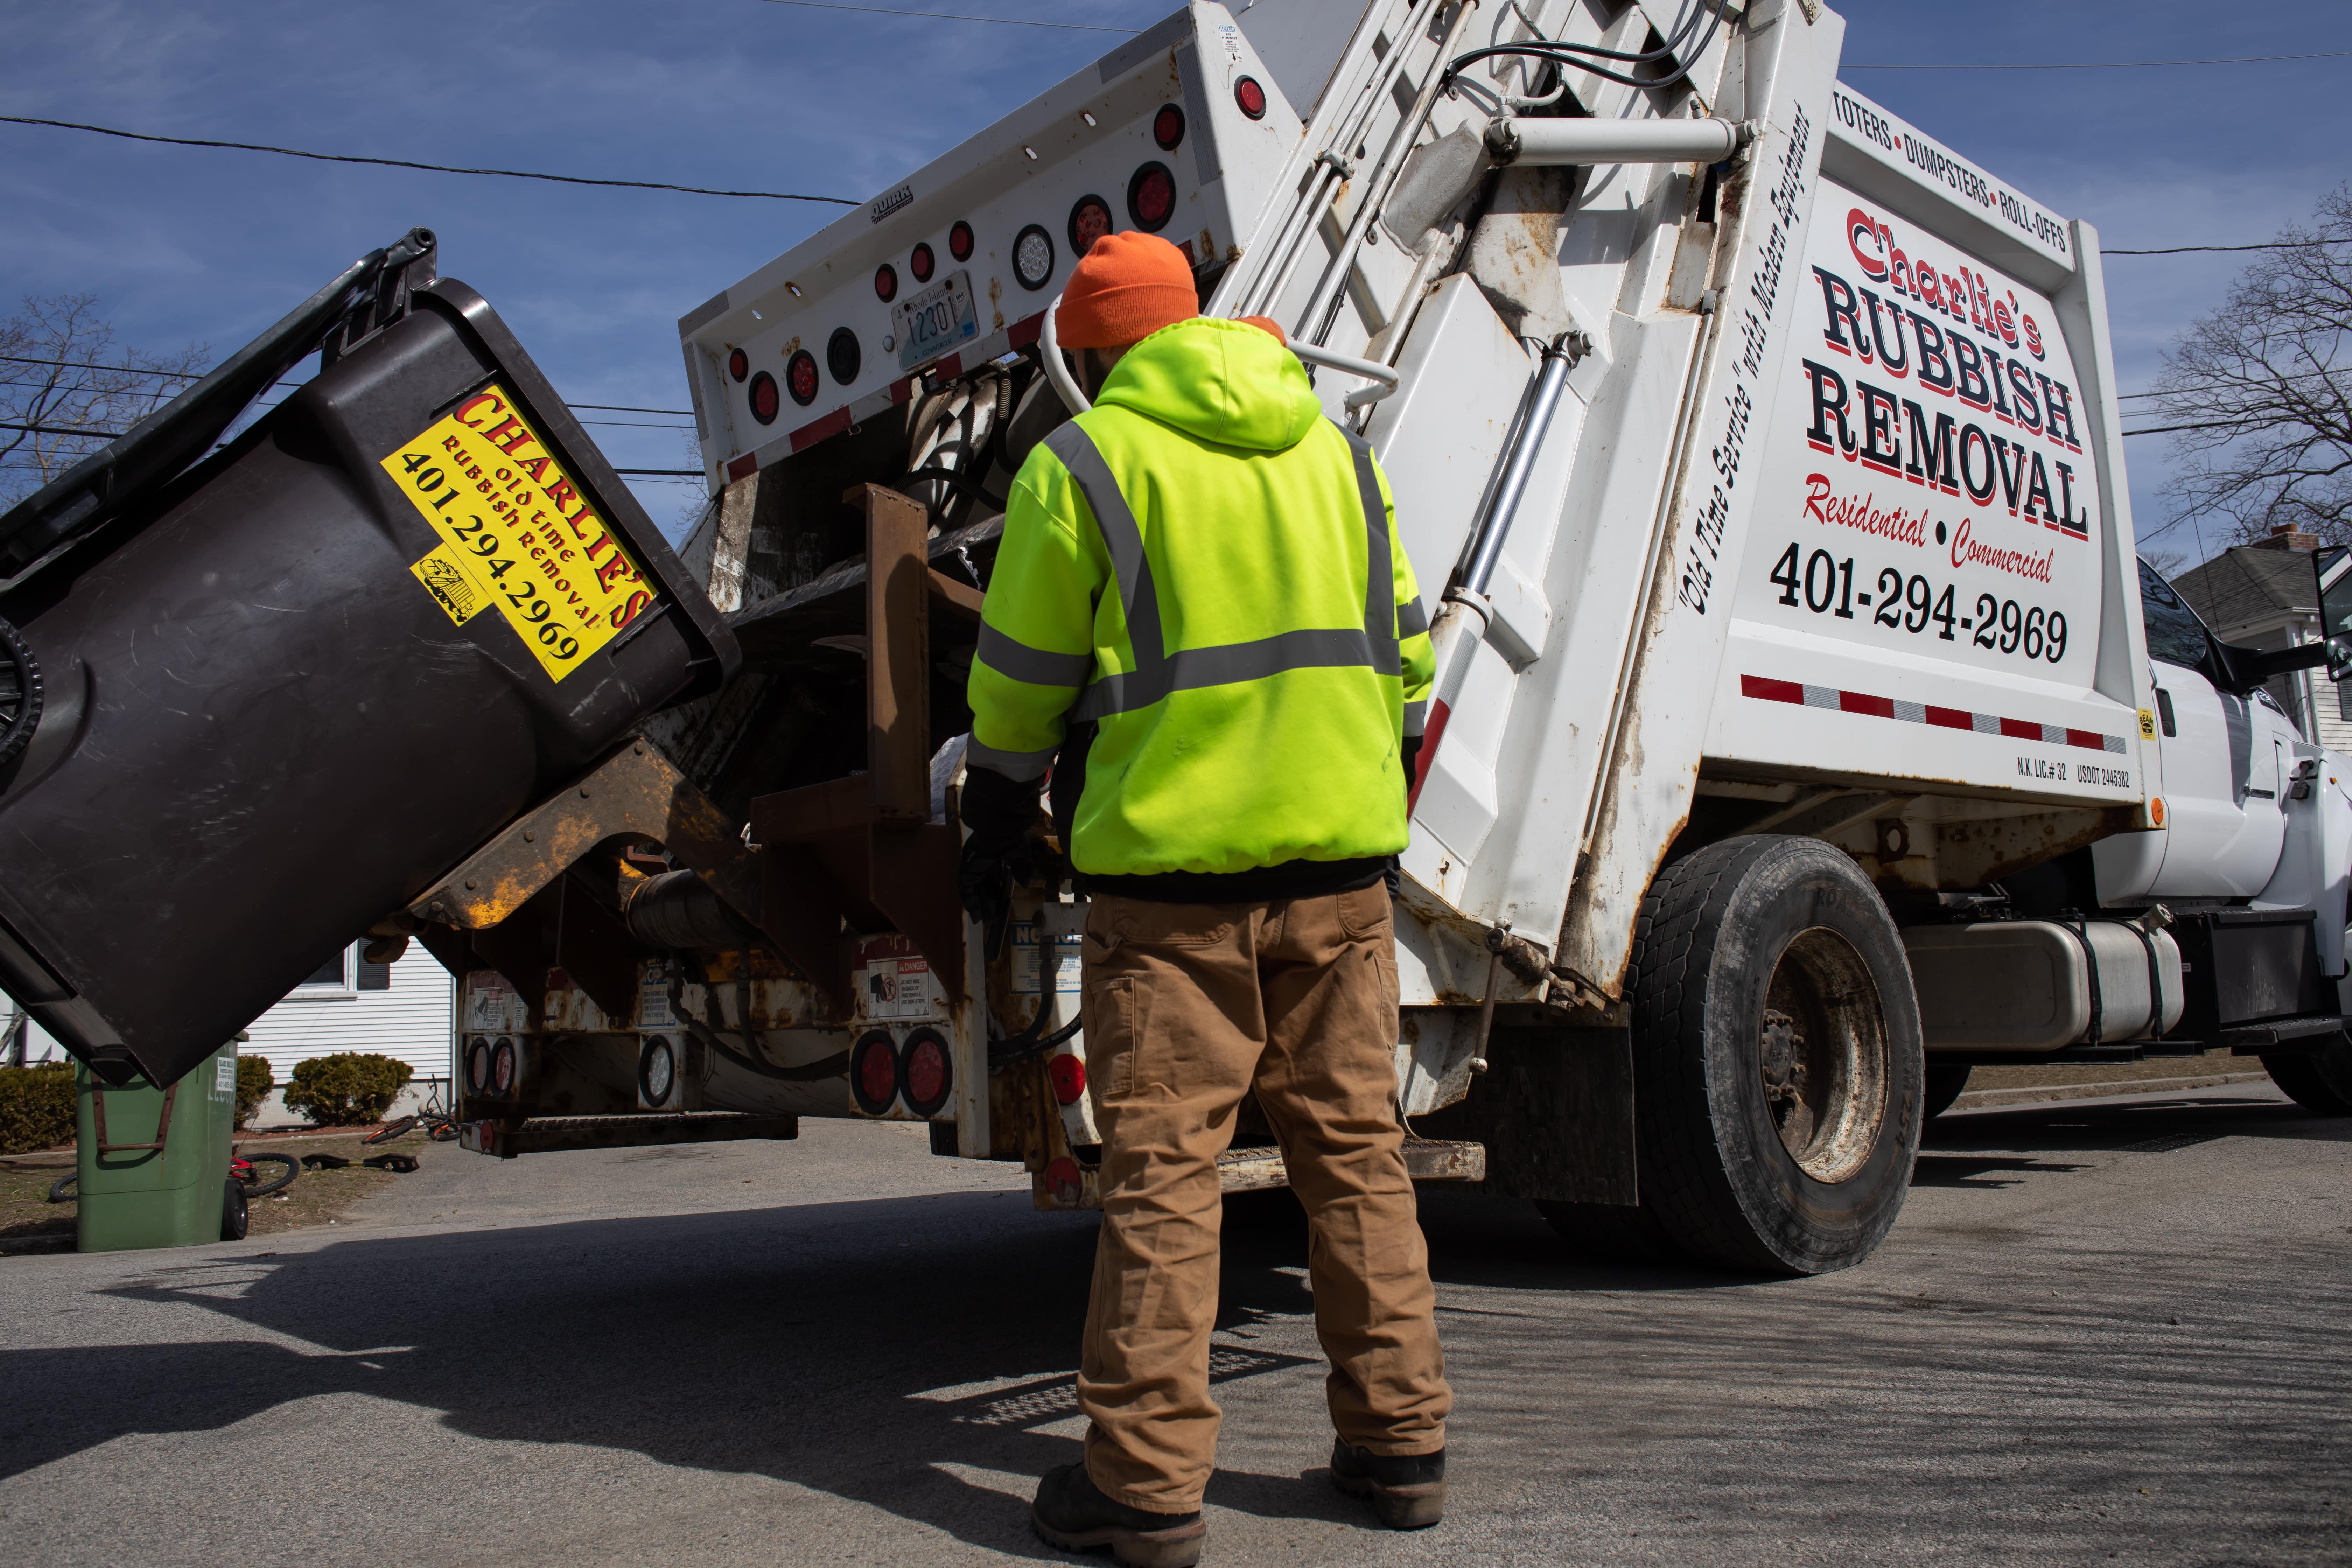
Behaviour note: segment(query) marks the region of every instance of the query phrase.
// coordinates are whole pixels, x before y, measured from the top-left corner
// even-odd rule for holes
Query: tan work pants
[[[1209,1342],[1218,1304],[1222,1201],[1215,1158],[1229,1146],[1241,1100],[1255,1089],[1311,1225],[1310,1275],[1332,1422],[1342,1439],[1387,1456],[1439,1450],[1451,1402],[1433,1318],[1433,1299],[1394,1096],[1399,993],[1388,894],[1378,885],[1354,893],[1259,903],[1189,906],[1108,897],[1092,901],[1084,943],[1087,1065],[1103,1142],[1101,1226],[1077,1393],[1090,1426],[1085,1462],[1100,1489],[1131,1507],[1175,1514],[1198,1509],[1213,1468],[1220,1410],[1209,1396]]]

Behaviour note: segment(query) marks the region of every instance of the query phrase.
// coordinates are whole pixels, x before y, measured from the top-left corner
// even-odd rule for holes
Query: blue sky
[[[393,6],[142,0],[65,5],[0,3],[0,112],[421,161],[865,198],[1121,41],[1118,34],[857,15],[749,0],[511,0],[496,7],[417,0]],[[227,353],[360,254],[421,223],[440,234],[442,269],[483,291],[572,401],[686,408],[675,319],[826,222],[840,208],[425,174],[135,142],[0,123],[0,309],[25,294],[95,293],[125,342],[156,351],[197,340]],[[1860,89],[2060,212],[2094,222],[2109,247],[2240,242],[2266,238],[2347,174],[2352,125],[2352,59],[2131,70],[1861,69],[1863,64],[1999,66],[2304,53],[2348,47],[2342,0],[2247,0],[2224,11],[2187,0],[2100,4],[1974,0],[1966,5],[1849,3],[1845,78]],[[2172,335],[2221,300],[2242,257],[2112,258],[2108,289],[2125,390],[2146,386]],[[1126,29],[1171,10],[1167,0],[897,0],[900,4]],[[587,413],[616,467],[688,467],[687,445],[663,416]],[[2173,515],[2164,497],[2165,437],[2127,443],[2142,538]],[[656,518],[673,527],[698,496],[693,487],[646,480],[639,489]],[[2194,530],[2179,527],[2156,542],[2193,547]]]

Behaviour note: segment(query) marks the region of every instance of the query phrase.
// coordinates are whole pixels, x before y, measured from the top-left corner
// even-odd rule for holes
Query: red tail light
[[[501,1037],[490,1052],[489,1086],[492,1092],[502,1096],[510,1093],[515,1084],[518,1068],[517,1050],[511,1039]]]
[[[490,1076],[490,1048],[488,1039],[476,1036],[468,1043],[466,1058],[466,1073],[468,1090],[476,1095],[488,1090]]]
[[[1154,234],[1166,226],[1173,215],[1177,195],[1172,174],[1164,164],[1150,162],[1139,168],[1129,181],[1127,195],[1127,205],[1131,221],[1142,231]]]
[[[745,380],[749,373],[749,359],[745,351],[739,347],[731,351],[729,360],[729,371],[733,380],[740,384]]]
[[[1182,110],[1179,106],[1171,103],[1160,108],[1153,121],[1153,134],[1157,145],[1164,151],[1172,151],[1181,143],[1185,131],[1185,121]]]
[[[1082,1173],[1076,1161],[1066,1155],[1050,1162],[1043,1173],[1045,1184],[1056,1201],[1062,1205],[1075,1206],[1083,1200]]]
[[[899,1090],[897,1045],[887,1031],[877,1029],[863,1035],[852,1050],[849,1077],[853,1098],[859,1109],[871,1116],[887,1113]]]
[[[917,245],[909,256],[909,269],[918,283],[929,282],[935,269],[935,258],[931,247],[926,243]]]
[[[1087,1075],[1083,1059],[1076,1054],[1061,1054],[1054,1057],[1047,1062],[1047,1076],[1057,1102],[1064,1105],[1075,1104],[1086,1092]]]
[[[886,303],[894,300],[898,289],[898,279],[895,268],[886,262],[877,268],[874,280],[875,290],[879,300]]]
[[[818,369],[814,358],[806,349],[795,353],[787,363],[787,386],[796,404],[806,406],[814,401],[820,387]]]
[[[1111,231],[1113,223],[1112,216],[1106,201],[1097,195],[1089,195],[1080,198],[1071,210],[1066,231],[1074,259],[1085,257],[1093,243]]]
[[[1253,121],[1262,120],[1267,110],[1267,99],[1264,89],[1255,79],[1244,76],[1237,80],[1234,90],[1235,101],[1245,116]]]
[[[930,1117],[946,1106],[951,1087],[952,1066],[947,1042],[936,1030],[919,1027],[909,1034],[899,1057],[898,1072],[902,1093],[908,1109],[919,1117]]]
[[[753,417],[762,426],[773,423],[780,410],[780,399],[775,379],[763,370],[754,376],[749,387],[749,403]]]
[[[975,247],[974,233],[968,222],[958,220],[950,229],[949,243],[951,256],[960,262],[969,260]]]

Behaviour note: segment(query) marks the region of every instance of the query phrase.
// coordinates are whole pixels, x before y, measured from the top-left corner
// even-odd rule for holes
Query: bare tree
[[[2174,483],[2183,515],[2227,518],[2241,542],[2255,541],[2287,524],[2335,542],[2352,542],[2352,184],[2326,195],[2317,205],[2315,228],[2286,226],[2278,244],[2240,275],[2222,310],[2196,321],[2177,342],[2156,384],[2164,423],[2182,425],[2174,442],[2179,466]]]
[[[209,358],[209,348],[194,344],[174,353],[152,355],[117,344],[113,328],[99,315],[95,298],[87,294],[25,298],[19,313],[0,321],[0,510],[26,498],[193,383]]]

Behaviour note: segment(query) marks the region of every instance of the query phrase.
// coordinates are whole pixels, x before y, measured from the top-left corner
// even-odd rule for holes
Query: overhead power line
[[[2352,51],[2331,52],[2269,57],[2241,57],[2168,60],[2091,62],[1945,64],[1842,64],[1839,69],[1911,70],[2042,69],[2137,68],[2266,63],[2327,58],[2352,58]]]
[[[78,361],[0,354],[0,363],[92,369],[173,379],[198,380],[206,373],[201,371],[175,372],[124,365],[109,365]],[[575,402],[566,404],[571,408],[621,412],[638,412],[691,417],[694,411],[637,405],[608,405]],[[295,384],[293,378],[275,384]]]
[[[703,470],[630,468],[617,468],[613,472],[626,477],[707,478]]]
[[[2190,423],[2131,430],[2121,432],[2126,437],[2156,434],[2199,430],[2247,428],[2258,422],[2246,420],[2217,421]]]
[[[85,428],[51,426],[5,421],[0,421],[0,428],[29,433],[69,437],[87,437],[96,438],[115,438],[127,433],[121,431]]]
[[[145,367],[99,364],[84,362],[0,354],[0,362],[73,368],[84,368],[167,378],[192,380],[201,379],[205,372],[173,372]]]
[[[766,0],[766,3],[805,8],[929,18],[1069,30],[1091,31],[1132,36],[1138,29],[1036,20],[898,9],[833,3],[829,0]]]
[[[787,200],[857,206],[861,203],[845,198],[759,191],[727,190],[656,182],[577,176],[534,172],[446,165],[369,156],[336,154],[229,141],[178,137],[132,132],[115,128],[26,116],[0,115],[0,121],[79,131],[135,141],[208,148],[244,150],[318,161],[384,166],[442,173],[526,179],[581,185],[659,190],[730,197]]]
[[[2231,252],[2291,248],[2322,247],[2342,242],[2327,240],[2309,240],[2305,241],[2278,241],[2242,245],[2213,246],[2187,246],[2155,248],[2121,248],[2101,247],[2101,255],[2168,255],[2195,252]]]

